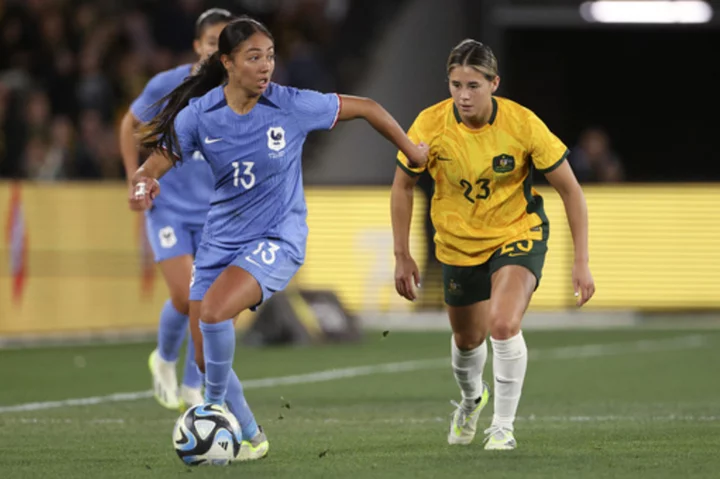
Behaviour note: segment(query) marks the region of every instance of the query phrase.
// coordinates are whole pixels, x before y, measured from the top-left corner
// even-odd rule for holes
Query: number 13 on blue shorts
[[[202,299],[212,284],[225,268],[232,265],[242,268],[253,276],[258,282],[262,290],[262,301],[267,301],[275,292],[282,291],[303,264],[303,260],[294,253],[298,250],[283,240],[273,238],[258,240],[244,245],[238,249],[227,249],[202,243],[196,254],[194,266],[194,279],[190,292],[190,300],[196,301]]]

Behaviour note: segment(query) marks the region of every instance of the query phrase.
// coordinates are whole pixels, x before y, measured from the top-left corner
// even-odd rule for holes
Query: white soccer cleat
[[[240,450],[235,459],[239,461],[250,461],[264,458],[268,455],[269,449],[269,441],[261,426],[258,426],[258,433],[249,441],[242,441]]]
[[[485,442],[485,450],[512,450],[516,449],[517,445],[512,429],[494,425],[484,431],[486,435]]]
[[[180,388],[180,392],[179,393],[181,405],[180,406],[182,410],[185,410],[196,405],[204,404],[204,397],[202,393],[202,388],[193,388],[183,384]]]
[[[156,349],[150,354],[149,361],[149,367],[153,380],[153,388],[154,396],[159,404],[167,409],[176,410],[181,409],[181,404],[178,393],[176,370],[175,362],[171,362],[163,360]]]
[[[450,428],[448,435],[448,444],[453,445],[467,445],[471,443],[475,436],[477,422],[480,414],[489,401],[489,388],[487,384],[483,383],[484,388],[479,402],[471,409],[464,408],[462,404],[452,401],[450,402],[457,407],[452,416]]]

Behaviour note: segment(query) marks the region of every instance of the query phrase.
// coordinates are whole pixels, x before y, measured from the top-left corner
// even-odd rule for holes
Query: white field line
[[[667,414],[665,415],[570,415],[566,416],[554,415],[532,415],[516,417],[516,421],[527,423],[594,423],[617,422],[720,422],[720,415],[685,415]],[[308,423],[320,422],[336,424],[352,424],[371,423],[394,424],[419,424],[445,422],[449,420],[449,416],[441,417],[405,418],[401,417],[381,418],[364,418],[360,420],[330,418],[326,419],[302,419]],[[37,419],[31,419],[27,422],[37,421]]]
[[[693,335],[657,340],[644,340],[629,342],[562,347],[529,351],[529,360],[574,359],[613,356],[625,354],[696,349],[707,346],[708,342],[704,336]],[[379,374],[390,374],[450,367],[450,357],[432,359],[407,361],[327,370],[303,374],[247,380],[242,382],[245,389],[253,389],[324,382],[342,379]],[[96,396],[55,401],[33,402],[0,407],[0,413],[32,411],[138,400],[152,397],[152,390],[124,393],[118,393],[102,396]]]
[[[625,422],[637,423],[658,422],[662,423],[671,422],[720,422],[720,415],[686,415],[667,414],[665,415],[571,415],[567,416],[551,415],[540,415],[518,416],[515,420],[524,423],[546,424],[579,423],[602,423]],[[118,418],[99,418],[91,419],[69,418],[42,418],[8,416],[0,421],[0,425],[23,424],[49,425],[64,424],[97,424],[120,425],[142,422],[144,424],[166,424],[171,419],[146,419],[138,420]],[[448,417],[435,417],[407,418],[400,417],[382,418],[365,418],[360,420],[329,418],[322,419],[314,418],[303,418],[298,421],[309,423],[321,423],[342,425],[365,424],[381,424],[406,425],[436,423],[447,423]]]

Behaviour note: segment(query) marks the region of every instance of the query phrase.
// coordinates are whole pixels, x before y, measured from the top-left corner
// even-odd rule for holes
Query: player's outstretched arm
[[[364,118],[374,129],[380,133],[406,155],[412,167],[420,167],[426,165],[428,158],[428,146],[423,143],[416,145],[409,139],[405,132],[395,119],[379,104],[372,99],[346,95],[339,95],[341,100],[340,111],[338,115],[338,122],[360,118]]]
[[[143,210],[151,207],[153,199],[160,193],[160,187],[158,181],[173,165],[170,159],[161,152],[155,151],[135,173],[132,178],[132,186],[129,200],[133,209]]]
[[[391,213],[394,244],[394,252],[396,260],[395,277],[395,284],[398,294],[411,301],[416,300],[416,287],[420,288],[420,280],[419,271],[416,263],[410,254],[409,243],[410,228],[413,208],[413,190],[418,180],[417,176],[410,176],[398,166],[396,171],[391,193]]]
[[[575,254],[572,275],[578,307],[584,305],[593,295],[595,291],[595,284],[589,268],[588,227],[588,214],[586,201],[582,190],[568,162],[564,161],[560,166],[545,175],[550,184],[556,189],[563,201],[573,240]]]

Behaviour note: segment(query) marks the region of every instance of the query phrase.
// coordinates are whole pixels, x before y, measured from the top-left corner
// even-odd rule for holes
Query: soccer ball
[[[180,459],[187,465],[228,465],[233,461],[240,449],[242,438],[241,429],[237,420],[233,415],[220,406],[211,404],[191,406],[176,422],[173,433],[173,445]]]

